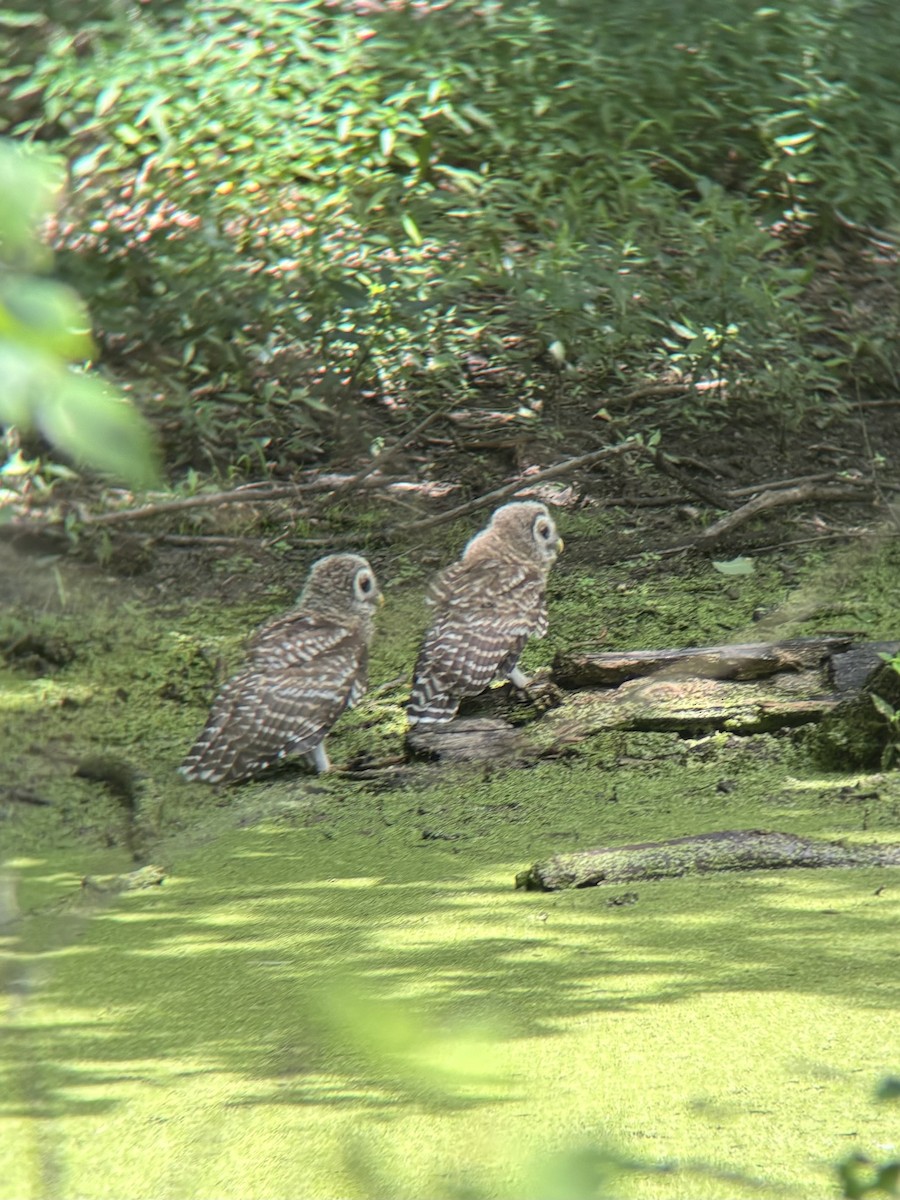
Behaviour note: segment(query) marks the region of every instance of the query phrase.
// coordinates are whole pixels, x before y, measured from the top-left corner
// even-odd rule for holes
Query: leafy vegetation
[[[886,769],[895,766],[900,758],[900,712],[889,699],[875,692],[870,692],[870,698],[877,712],[887,722],[887,736],[882,755],[881,765]],[[893,673],[900,676],[900,655],[884,654],[879,655]]]
[[[5,202],[0,208],[0,376],[4,380],[0,400],[0,424],[6,429],[7,460],[2,472],[4,487],[0,494],[15,495],[14,485],[33,478],[36,463],[27,461],[20,449],[20,435],[34,428],[75,461],[107,471],[138,485],[149,483],[156,474],[149,431],[137,411],[94,376],[70,369],[71,362],[92,358],[93,346],[84,305],[70,288],[46,277],[51,255],[36,236],[39,224],[50,209],[59,181],[47,162],[20,154],[11,145],[0,141],[0,190]],[[69,473],[67,468],[55,464],[47,474]]]
[[[151,364],[178,416],[181,446],[170,455],[202,464],[267,453],[292,460],[313,448],[323,413],[366,397],[390,404],[431,403],[437,393],[485,382],[536,413],[562,377],[574,401],[647,378],[701,382],[685,414],[700,423],[725,416],[747,397],[790,423],[834,391],[849,371],[875,388],[896,380],[895,311],[871,322],[849,296],[827,315],[808,298],[819,247],[849,229],[892,219],[900,162],[890,131],[899,90],[891,49],[892,7],[886,1],[826,5],[810,0],[780,8],[733,4],[726,15],[710,0],[647,4],[638,22],[627,0],[516,3],[382,4],[192,0],[184,5],[144,5],[137,17],[109,3],[75,24],[63,9],[35,30],[32,71],[11,93],[23,105],[18,134],[50,142],[68,161],[72,184],[69,209],[57,232],[65,271],[89,296],[108,353]],[[895,269],[873,257],[867,269],[878,275]]]
[[[867,1197],[875,1198],[900,1196],[900,1158],[878,1163],[860,1153],[853,1153],[838,1164],[837,1173],[841,1188],[841,1196],[849,1200],[862,1200]],[[896,1102],[900,1094],[900,1079],[894,1076],[886,1076],[879,1084],[876,1090],[875,1099],[880,1102]]]

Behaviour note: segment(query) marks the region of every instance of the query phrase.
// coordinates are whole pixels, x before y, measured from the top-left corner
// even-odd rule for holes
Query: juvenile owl
[[[318,560],[312,567],[295,609],[261,626],[250,639],[247,664],[220,690],[205,726],[179,769],[188,779],[214,783],[240,781],[290,757],[303,754],[319,773],[331,768],[323,741],[342,712],[356,703],[366,690],[368,650],[381,593],[372,569],[363,557],[338,553]]]
[[[419,727],[448,722],[455,716],[461,698],[481,693],[494,679],[507,678],[520,689],[529,683],[516,664],[530,635],[543,636],[547,629],[545,590],[547,576],[563,545],[546,506],[531,501],[506,504],[494,513],[488,526],[468,543],[460,560],[441,573],[430,587],[429,599],[436,611],[419,652],[407,714],[410,725]]]

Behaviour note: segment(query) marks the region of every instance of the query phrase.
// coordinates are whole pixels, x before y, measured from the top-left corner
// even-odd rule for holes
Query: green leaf
[[[86,308],[75,292],[64,285],[47,280],[11,275],[0,280],[0,336],[24,346],[39,348],[66,360],[78,360],[91,357],[94,351]]]
[[[0,259],[9,262],[15,258],[17,265],[23,265],[22,258],[29,264],[45,265],[49,260],[49,252],[41,246],[36,231],[53,205],[53,198],[61,183],[61,174],[48,159],[25,153],[11,143],[0,139],[0,255]]]
[[[150,431],[139,413],[125,400],[112,393],[99,379],[63,369],[58,373],[56,389],[43,396],[36,408],[36,424],[49,439],[75,461],[122,478],[134,486],[149,486],[157,480],[158,474]]]
[[[884,698],[877,694],[871,693],[870,698],[877,711],[883,716],[891,722],[897,714],[895,709]]]
[[[20,13],[8,8],[2,8],[0,12],[0,24],[9,28],[26,28],[40,25],[48,19],[45,15],[35,12],[26,12]]]
[[[95,115],[102,116],[111,110],[119,99],[122,91],[121,84],[117,82],[106,87],[101,91],[97,97],[95,104]]]
[[[776,137],[775,141],[778,146],[782,148],[786,148],[801,145],[809,141],[815,137],[815,131],[805,131],[801,133]]]
[[[422,236],[416,224],[412,218],[408,213],[401,214],[401,223],[406,234],[415,246],[420,246],[423,240]]]
[[[755,561],[749,558],[740,556],[730,560],[712,562],[714,569],[725,576],[746,576],[755,573]]]

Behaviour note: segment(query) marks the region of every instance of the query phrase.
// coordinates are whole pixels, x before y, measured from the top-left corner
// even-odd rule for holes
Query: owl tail
[[[259,764],[249,760],[238,746],[219,736],[221,730],[211,721],[201,734],[179,767],[179,772],[189,780],[209,783],[236,782],[250,775]]]
[[[188,780],[212,783],[231,781],[240,776],[240,770],[234,773],[235,763],[227,760],[230,756],[216,752],[218,748],[199,743],[192,748],[179,767],[180,774]]]
[[[408,722],[411,727],[421,727],[449,722],[454,718],[459,706],[459,698],[454,698],[441,691],[435,682],[426,678],[420,678],[415,680],[407,711]]]

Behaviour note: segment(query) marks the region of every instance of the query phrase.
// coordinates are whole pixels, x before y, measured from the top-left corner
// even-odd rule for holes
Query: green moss
[[[869,1094],[895,1051],[897,881],[889,871],[804,872],[641,884],[634,904],[609,888],[547,897],[514,892],[515,873],[554,852],[732,828],[772,828],[821,837],[896,838],[900,832],[900,779],[821,772],[793,737],[604,733],[580,745],[577,756],[523,769],[410,767],[399,786],[290,771],[222,792],[180,781],[175,767],[201,724],[220,669],[234,666],[247,631],[293,598],[280,584],[233,605],[185,592],[162,606],[134,585],[64,578],[64,603],[20,605],[10,618],[72,648],[72,658],[40,679],[8,666],[0,676],[0,749],[10,783],[47,804],[5,799],[3,836],[10,857],[2,912],[41,910],[7,936],[13,994],[0,1080],[0,1196],[267,1197],[548,1195],[541,1172],[576,1170],[585,1145],[602,1147],[617,1195],[702,1200],[758,1193],[814,1199],[833,1191],[831,1165],[856,1146],[877,1156],[895,1132]],[[608,629],[608,646],[677,645],[745,637],[757,605],[779,611],[772,628],[820,629],[812,571],[792,607],[780,566],[734,581],[699,563],[678,574],[564,567],[553,575],[551,636],[528,653],[533,666]],[[401,754],[406,685],[427,612],[408,560],[382,566],[388,599],[373,652],[370,695],[340,722],[331,741],[336,762]],[[888,542],[829,576],[821,599],[857,604],[873,636],[892,633],[896,548]],[[172,872],[163,888],[123,897],[89,917],[66,906],[84,874],[127,871],[135,854],[161,862]],[[100,758],[135,769],[128,805],[102,772],[78,776],[79,763]]]
[[[755,1192],[815,1198],[830,1192],[830,1164],[853,1144],[873,1148],[892,1136],[890,1116],[868,1100],[896,1031],[891,987],[898,893],[888,872],[829,872],[642,884],[634,905],[610,905],[610,890],[527,897],[511,889],[515,868],[548,846],[592,838],[721,824],[726,798],[699,804],[702,785],[675,814],[656,810],[652,787],[628,773],[615,800],[586,766],[568,771],[565,787],[549,767],[536,770],[514,803],[508,774],[486,781],[463,772],[446,779],[444,799],[360,790],[296,800],[293,816],[228,834],[180,860],[164,887],[128,897],[77,930],[77,942],[44,951],[39,989],[15,1019],[6,1057],[5,1104],[8,1195],[37,1196],[50,1170],[59,1173],[60,1193],[91,1196],[449,1196],[464,1177],[483,1196],[531,1195],[532,1156],[586,1143],[609,1145],[643,1168],[628,1172],[616,1194],[652,1197],[722,1197]],[[48,860],[22,867],[22,875],[56,874]],[[840,804],[830,804],[825,821],[842,825]]]

